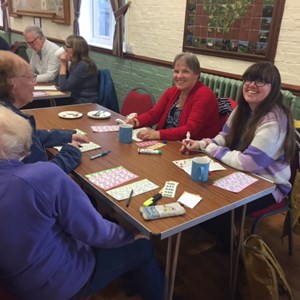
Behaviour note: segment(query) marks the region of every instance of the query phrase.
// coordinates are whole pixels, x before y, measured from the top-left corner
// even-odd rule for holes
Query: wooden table
[[[244,205],[241,229],[243,228],[246,204],[272,192],[275,188],[274,184],[258,177],[258,181],[238,193],[233,193],[214,186],[214,181],[234,172],[232,168],[228,167],[223,171],[218,171],[210,173],[209,180],[205,183],[196,183],[191,180],[189,175],[175,165],[172,161],[200,155],[196,154],[188,156],[179,154],[180,143],[175,141],[167,143],[162,149],[163,155],[152,155],[138,154],[138,147],[136,143],[128,144],[120,144],[118,140],[118,132],[100,133],[93,133],[90,125],[107,125],[116,124],[114,119],[121,116],[111,111],[112,115],[111,119],[101,120],[87,118],[87,112],[94,110],[109,110],[96,104],[82,104],[29,110],[24,112],[34,115],[38,129],[50,129],[54,128],[71,129],[80,129],[87,133],[90,140],[102,146],[101,151],[112,150],[109,154],[101,158],[90,160],[90,156],[100,153],[99,149],[83,153],[82,162],[73,173],[77,179],[119,214],[141,231],[150,236],[161,239],[168,238],[168,245],[166,267],[166,285],[168,289],[166,299],[172,299],[174,283],[181,237],[181,233],[187,229],[227,212],[231,212],[231,222],[234,222],[234,209]],[[126,207],[126,201],[117,201],[100,188],[88,181],[85,175],[118,166],[122,166],[140,177],[135,180],[148,179],[159,186],[157,190],[134,196],[129,207]],[[179,182],[175,198],[162,198],[158,204],[164,204],[173,202],[181,196],[184,191],[199,195],[204,199],[193,209],[186,208],[185,215],[169,218],[147,221],[143,219],[139,210],[144,201],[155,194],[164,186],[166,181],[174,181]],[[231,250],[231,277],[232,298],[234,298],[239,251],[240,244],[234,261]],[[62,119],[58,117],[58,113],[65,110],[71,110],[83,112],[83,117],[79,119]],[[173,246],[173,237],[177,238]],[[233,243],[233,233],[230,239]]]

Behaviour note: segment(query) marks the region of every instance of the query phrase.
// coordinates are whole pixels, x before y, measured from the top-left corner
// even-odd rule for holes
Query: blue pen
[[[90,157],[91,160],[104,156],[110,153],[112,151],[110,150],[106,151],[105,151]]]

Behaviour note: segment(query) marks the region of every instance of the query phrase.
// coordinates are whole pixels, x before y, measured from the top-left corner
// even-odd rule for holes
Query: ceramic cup
[[[119,142],[121,143],[128,144],[132,142],[133,126],[129,124],[120,124],[119,127]]]
[[[61,55],[66,52],[64,48],[65,47],[62,47],[58,48],[55,52],[56,57],[59,58],[60,58]]]
[[[208,179],[209,169],[210,159],[206,157],[196,157],[192,159],[192,163],[191,176],[192,180],[196,182],[206,182]]]

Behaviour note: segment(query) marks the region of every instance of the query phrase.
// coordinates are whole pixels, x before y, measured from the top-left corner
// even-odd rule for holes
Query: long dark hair
[[[87,63],[88,67],[88,72],[92,74],[96,75],[98,71],[95,63],[89,56],[89,46],[85,39],[83,37],[76,35],[71,35],[67,37],[66,42],[66,46],[71,48],[73,49],[72,62],[71,60],[70,70],[72,71],[79,62],[83,60]]]
[[[258,124],[265,115],[274,109],[275,105],[286,114],[287,120],[287,131],[284,143],[284,159],[286,162],[290,162],[294,156],[295,150],[295,135],[293,121],[293,117],[290,109],[283,104],[283,96],[281,90],[281,78],[278,69],[271,62],[260,62],[252,65],[247,69],[243,75],[243,80],[252,81],[260,81],[271,84],[271,90],[267,97],[261,102],[257,106],[252,112],[249,105],[246,101],[242,91],[237,101],[238,102],[238,106],[233,117],[230,131],[226,138],[226,146],[233,150],[244,151],[250,144],[254,137]]]

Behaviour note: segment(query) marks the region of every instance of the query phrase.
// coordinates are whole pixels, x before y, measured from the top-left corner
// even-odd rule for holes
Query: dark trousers
[[[120,277],[124,278],[124,282],[132,287],[137,289],[137,291],[144,300],[159,300],[163,299],[164,291],[163,275],[154,255],[154,250],[150,241],[145,239],[139,239],[133,243],[119,248],[107,249],[103,249],[95,248],[96,264],[94,272],[89,287],[87,291],[87,295],[92,295],[109,284],[115,279]]]

